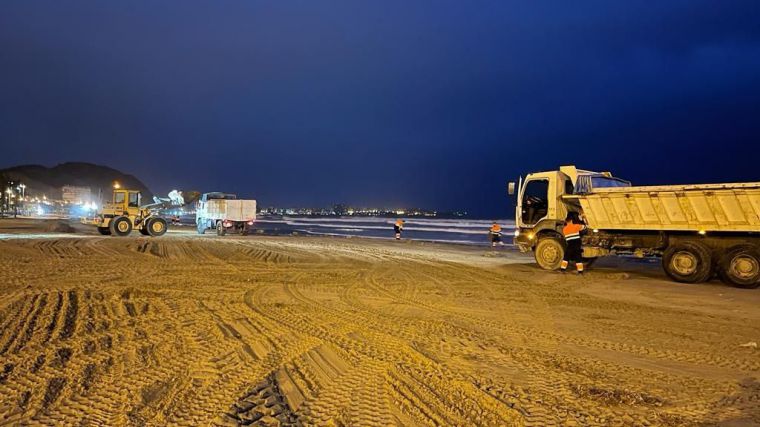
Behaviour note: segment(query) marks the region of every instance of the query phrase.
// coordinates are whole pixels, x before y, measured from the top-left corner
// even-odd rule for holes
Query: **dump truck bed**
[[[247,221],[254,220],[256,215],[256,200],[236,200],[214,199],[206,202],[205,209],[203,217],[208,218],[219,219],[233,221]]]
[[[589,228],[604,230],[626,230],[711,231],[760,232],[760,182],[748,183],[692,185],[648,186],[594,189],[590,194],[563,196],[564,200],[580,202]]]

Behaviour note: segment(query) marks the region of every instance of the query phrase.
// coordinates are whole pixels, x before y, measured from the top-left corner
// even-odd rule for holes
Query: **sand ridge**
[[[0,424],[189,425],[689,425],[727,421],[760,423],[760,360],[756,349],[738,346],[760,338],[760,325],[742,316],[757,300],[755,293],[719,287],[697,289],[697,296],[707,298],[718,292],[747,300],[738,311],[700,307],[697,298],[683,297],[684,287],[642,276],[625,281],[630,288],[678,296],[690,304],[659,304],[653,299],[618,296],[610,289],[620,276],[600,270],[580,279],[542,272],[530,265],[509,263],[524,258],[472,248],[339,239],[189,236],[178,234],[157,239],[96,237],[0,240],[0,266],[4,274],[0,295]]]

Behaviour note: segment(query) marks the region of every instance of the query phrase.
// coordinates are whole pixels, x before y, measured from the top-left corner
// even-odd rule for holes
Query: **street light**
[[[120,185],[118,181],[114,181],[113,186],[114,189],[120,189],[121,186]]]

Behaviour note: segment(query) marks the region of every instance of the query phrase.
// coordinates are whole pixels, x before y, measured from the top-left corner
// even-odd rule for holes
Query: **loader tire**
[[[723,282],[739,288],[752,289],[760,287],[760,249],[748,244],[732,246],[721,258],[719,262],[719,276]]]
[[[709,280],[712,272],[712,255],[709,249],[703,244],[699,242],[680,242],[666,248],[662,261],[665,273],[674,281],[685,283],[700,283]]]
[[[224,236],[226,233],[226,231],[223,225],[223,222],[221,221],[217,221],[216,226],[216,231],[218,236]]]
[[[97,227],[98,231],[101,235],[111,235],[111,231],[110,231],[109,227]]]
[[[146,225],[147,225],[148,232],[151,236],[156,237],[161,236],[165,234],[168,228],[167,221],[163,218],[159,217],[155,217],[149,219]]]
[[[559,268],[564,256],[565,248],[563,244],[559,239],[551,237],[546,237],[539,240],[534,250],[534,256],[537,264],[544,270],[555,270]]]
[[[144,224],[143,227],[140,228],[139,231],[141,235],[148,236],[149,234],[147,227],[147,224]]]
[[[126,236],[130,234],[133,228],[131,220],[125,216],[120,216],[113,218],[109,225],[111,234],[118,236]]]

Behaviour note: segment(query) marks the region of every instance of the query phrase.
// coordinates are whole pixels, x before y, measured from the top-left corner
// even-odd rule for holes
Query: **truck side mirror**
[[[514,195],[515,193],[515,182],[509,182],[508,185],[508,195]]]

